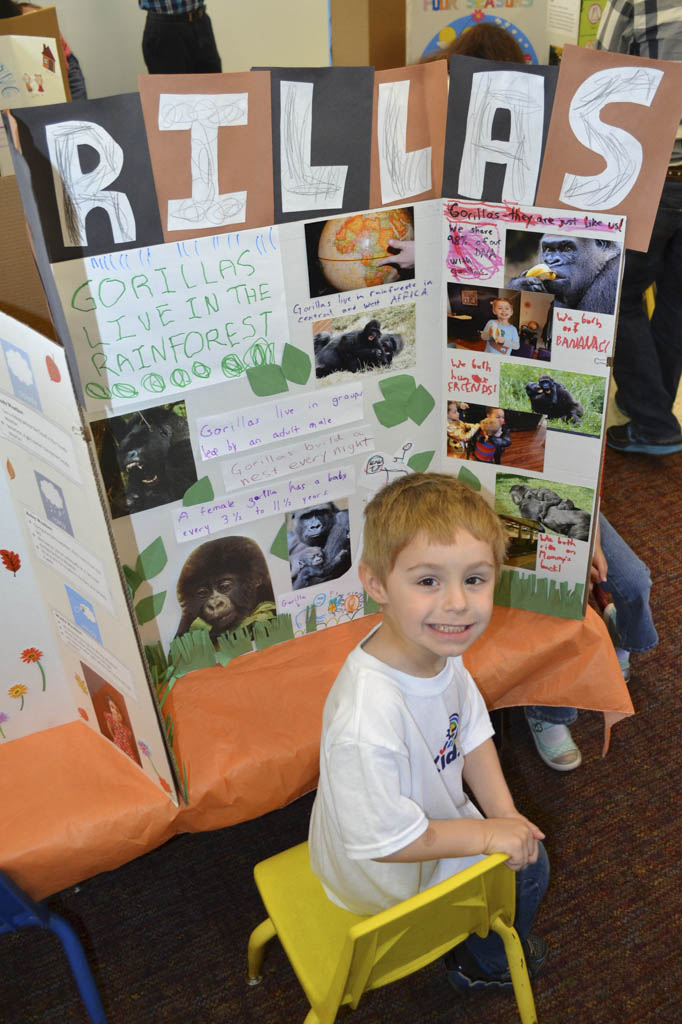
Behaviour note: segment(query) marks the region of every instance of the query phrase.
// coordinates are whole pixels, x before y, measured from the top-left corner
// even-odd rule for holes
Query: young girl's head
[[[115,700],[111,695],[107,695],[106,699],[109,712],[116,721],[120,723],[123,722],[123,716]]]
[[[491,305],[493,314],[497,319],[506,321],[510,320],[513,314],[513,307],[510,301],[504,298],[499,298],[492,300]]]
[[[448,420],[456,422],[460,420],[459,408],[457,402],[453,401],[449,401],[447,404],[447,416]]]
[[[497,572],[503,560],[506,547],[506,537],[501,521],[485,500],[478,494],[452,476],[438,473],[416,473],[400,477],[377,493],[365,510],[365,516],[362,561],[378,579],[385,581],[401,551],[419,534],[426,535],[429,542],[437,544],[455,544],[458,529],[465,530],[476,539],[489,543]]]

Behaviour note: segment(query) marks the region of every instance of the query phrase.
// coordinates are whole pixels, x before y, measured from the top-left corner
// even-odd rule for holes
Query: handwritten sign
[[[81,479],[72,437],[53,422],[5,394],[0,393],[0,436],[17,444],[32,455],[38,456],[79,483]]]
[[[374,449],[374,438],[371,428],[362,425],[322,436],[315,436],[303,442],[254,455],[245,456],[233,459],[223,465],[223,479],[226,491],[240,490],[265,481],[311,469],[352,457],[356,454]]]
[[[462,351],[450,356],[450,370],[448,384],[448,393],[459,393],[467,395],[477,395],[488,398],[496,394],[497,390],[497,380],[489,359],[472,356]]]
[[[101,409],[105,404],[118,409],[151,395],[168,397],[172,394],[242,377],[250,367],[279,362],[288,336],[278,230],[271,228],[210,236],[55,264],[53,271],[62,300],[88,410]]]
[[[512,225],[518,228],[550,228],[582,235],[593,233],[625,236],[625,218],[601,213],[589,214],[575,214],[571,211],[559,212],[533,207],[519,207],[516,203],[482,204],[461,203],[453,199],[445,204],[445,212],[450,224],[454,224],[474,226],[474,222],[483,221]]]
[[[81,544],[63,530],[37,515],[29,509],[25,509],[26,524],[33,543],[36,556],[47,566],[76,586],[84,588],[113,613],[113,606],[106,575],[102,563]]]
[[[580,312],[557,308],[554,312],[553,329],[553,342],[555,349],[562,349],[580,352],[589,352],[605,357],[611,354],[614,329],[612,316],[587,312]]]
[[[367,312],[374,309],[407,304],[415,301],[420,297],[432,295],[435,291],[433,279],[428,278],[417,280],[409,280],[396,282],[376,288],[365,289],[355,293],[341,293],[315,298],[303,303],[297,301],[292,307],[292,315],[298,323],[313,323],[340,315]]]
[[[233,455],[274,442],[333,428],[361,419],[363,415],[363,390],[361,386],[352,385],[347,388],[341,388],[299,396],[288,395],[282,399],[197,420],[201,458],[205,461],[227,455]]]
[[[537,551],[537,569],[554,574],[565,574],[567,568],[574,566],[578,559],[578,544],[574,538],[561,535],[544,533],[539,535]]]
[[[118,689],[137,702],[138,698],[134,685],[133,676],[129,669],[110,652],[97,643],[91,636],[68,619],[57,610],[53,609],[56,631],[62,643],[75,652],[81,660]]]
[[[351,465],[332,468],[280,482],[274,482],[262,487],[237,492],[217,498],[212,502],[173,511],[176,540],[181,543],[205,537],[267,516],[282,515],[297,508],[308,507],[350,495],[355,490],[355,472]]]
[[[473,224],[450,221],[448,232],[448,244],[446,264],[452,278],[467,281],[487,281],[495,277],[503,269],[504,263],[502,252],[502,237],[497,224]]]

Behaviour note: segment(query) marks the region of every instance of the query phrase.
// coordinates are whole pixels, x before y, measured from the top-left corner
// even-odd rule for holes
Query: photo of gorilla
[[[618,285],[622,247],[619,241],[609,239],[585,238],[546,233],[541,236],[537,245],[538,232],[508,231],[506,237],[506,268],[509,275],[508,288],[549,293],[555,297],[554,306],[581,311],[608,314],[614,314]]]
[[[249,538],[231,536],[208,541],[195,548],[184,563],[177,582],[177,596],[181,609],[181,619],[175,635],[180,637],[191,629],[201,628],[209,630],[210,639],[215,644],[219,635],[276,616],[276,608],[271,580],[264,555],[257,543]]]
[[[178,402],[171,405],[163,405],[98,421],[91,425],[103,479],[113,519],[161,506],[182,498],[186,490],[197,481],[197,477],[184,402]]]
[[[518,507],[523,518],[536,521],[543,527],[553,532],[585,541],[589,539],[591,515],[575,506],[571,499],[563,498],[553,490],[546,488],[532,488],[526,485],[516,484],[511,487],[509,493],[512,500]]]
[[[549,419],[563,419],[566,423],[571,422],[576,425],[582,420],[584,413],[581,403],[572,396],[568,389],[549,375],[541,375],[537,381],[528,381],[525,387],[533,412],[544,415]]]
[[[363,370],[379,367],[391,367],[394,356],[402,351],[404,344],[402,336],[396,333],[382,333],[380,321],[371,318],[362,329],[344,331],[334,334],[327,331],[317,332],[314,336],[314,348],[317,379],[339,370],[347,370],[353,373]]]
[[[292,589],[297,590],[339,578],[351,568],[349,511],[331,502],[291,513],[287,517],[287,536]]]
[[[311,325],[312,331],[316,377],[321,386],[333,385],[353,379],[354,375],[368,373],[372,374],[411,369],[416,364],[416,307],[414,303],[384,308],[375,308],[369,313],[354,312],[315,321]]]
[[[515,410],[526,415],[538,417],[548,430],[591,437],[600,437],[602,428],[607,396],[607,378],[596,374],[588,374],[555,368],[550,373],[539,364],[518,361],[502,363],[499,372],[499,405],[506,410]]]

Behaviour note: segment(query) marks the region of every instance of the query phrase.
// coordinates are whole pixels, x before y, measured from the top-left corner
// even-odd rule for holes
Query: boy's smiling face
[[[510,320],[513,314],[513,308],[511,304],[505,300],[499,300],[492,303],[493,314],[500,320],[505,322]]]
[[[490,544],[476,539],[467,530],[459,529],[450,544],[433,543],[421,532],[400,552],[384,583],[380,582],[365,565],[361,566],[361,578],[367,592],[382,606],[383,620],[380,628],[364,646],[367,651],[387,664],[409,674],[425,677],[432,676],[441,671],[448,657],[462,654],[485,630],[492,613],[495,578],[495,564]]]

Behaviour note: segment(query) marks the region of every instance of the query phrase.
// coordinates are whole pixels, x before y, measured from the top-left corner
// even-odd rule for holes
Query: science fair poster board
[[[548,62],[549,48],[545,20],[546,16],[544,0],[406,0],[406,57],[408,62],[415,62],[425,57],[434,55],[447,49],[462,33],[479,24],[491,24],[499,27],[511,34],[521,49],[527,63],[544,64]]]
[[[604,211],[531,205],[539,175],[571,163],[571,154],[533,144],[530,175],[518,141],[552,134],[552,80],[543,70],[492,66],[457,58],[451,62],[450,109],[446,116],[445,80],[439,67],[388,73],[368,91],[366,69],[360,69],[354,97],[368,100],[345,150],[325,150],[337,136],[332,115],[348,78],[324,69],[241,75],[204,78],[143,79],[141,94],[37,111],[16,111],[18,178],[51,308],[93,438],[93,455],[112,520],[112,531],[144,644],[170,652],[174,667],[208,664],[363,615],[371,608],[357,577],[363,507],[376,489],[399,474],[426,469],[451,471],[481,491],[507,522],[511,553],[496,595],[500,602],[578,618],[583,613],[594,530],[607,385],[623,250],[634,229],[643,238],[655,212],[655,195],[641,196],[628,226],[620,204]],[[654,70],[670,106],[652,129],[646,104],[635,105],[631,128],[640,138],[669,129],[671,145],[680,110],[675,66],[646,61],[645,78]],[[462,148],[452,96],[463,81],[471,101]],[[353,200],[380,193],[375,209],[345,209],[345,186],[354,171]],[[624,168],[632,190],[640,168],[665,174],[642,144],[642,160]],[[605,68],[623,74],[610,55],[597,54],[576,91]],[[510,109],[521,94],[506,140],[496,138],[495,110]],[[176,140],[174,162],[159,158],[163,132]],[[424,118],[425,96],[438,96],[437,74],[444,87],[432,118]],[[457,194],[440,198],[440,178],[457,182]],[[252,172],[262,184],[254,206],[249,197]],[[83,164],[77,150],[85,145],[100,157]],[[419,146],[414,145],[413,101],[418,110]],[[255,223],[270,208],[280,222]],[[502,177],[487,172],[495,161],[507,167]],[[144,552],[160,554],[141,568]]]
[[[147,685],[144,660],[130,616],[90,458],[90,453],[62,348],[0,312],[0,444],[2,467],[0,474],[0,591],[3,613],[3,665],[0,698],[0,741],[7,742],[78,718],[116,747],[175,801],[175,783],[155,700]],[[154,556],[149,552],[140,559],[145,564]]]
[[[0,108],[53,104],[66,101],[71,97],[68,89],[66,68],[55,8],[50,8],[13,18],[0,19]],[[0,176],[12,175],[14,171],[6,134],[4,128],[0,132]]]

